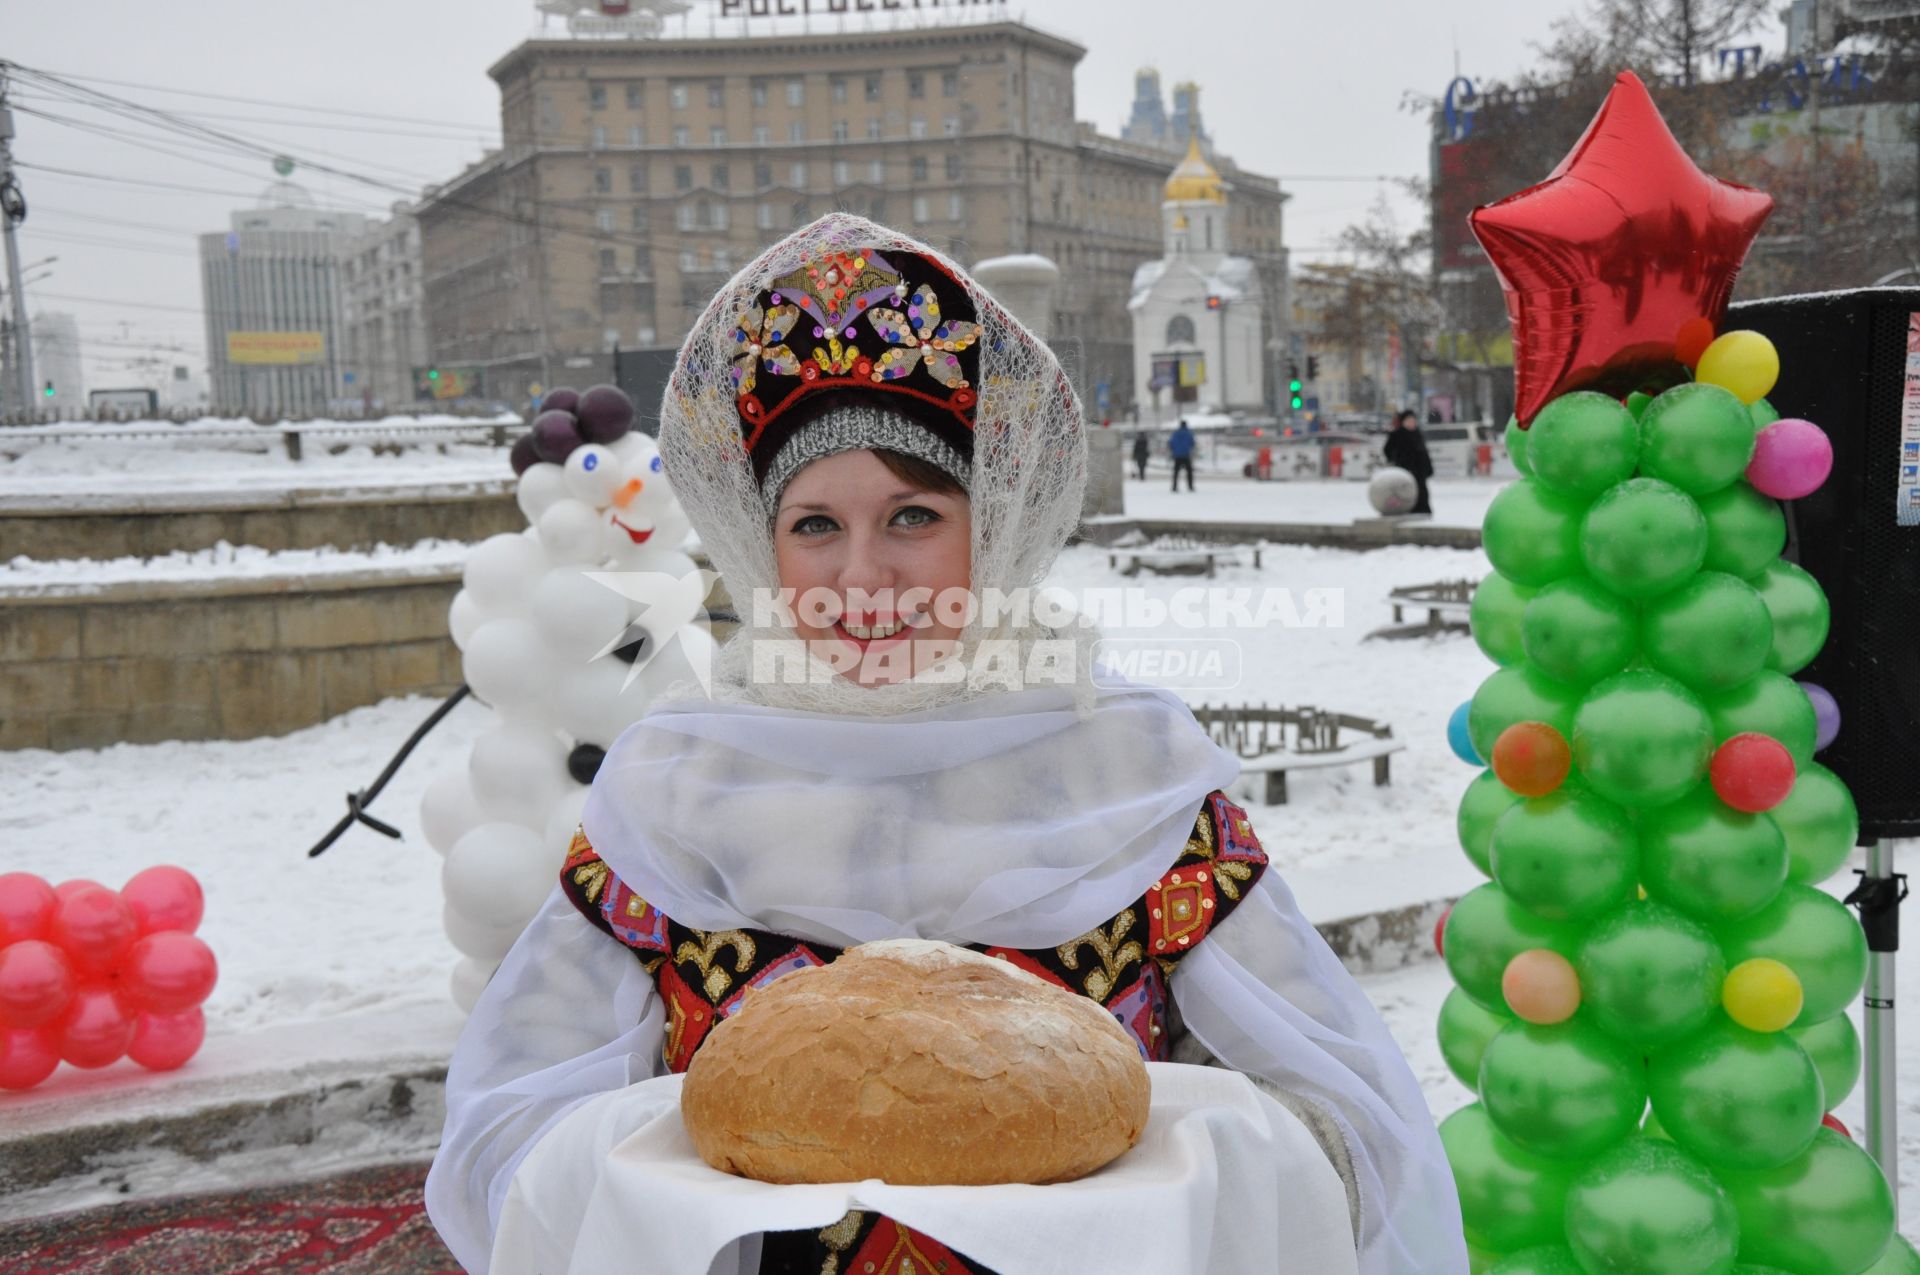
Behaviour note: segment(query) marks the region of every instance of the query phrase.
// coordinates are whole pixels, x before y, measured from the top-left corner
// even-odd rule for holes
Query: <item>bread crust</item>
[[[894,939],[851,948],[832,964],[791,973],[752,993],[703,1042],[686,1072],[681,1100],[684,1123],[700,1156],[716,1169],[770,1183],[844,1182],[876,1178],[902,1186],[1065,1182],[1093,1172],[1135,1145],[1147,1121],[1151,1083],[1137,1044],[1101,1005],[997,959],[939,942]]]

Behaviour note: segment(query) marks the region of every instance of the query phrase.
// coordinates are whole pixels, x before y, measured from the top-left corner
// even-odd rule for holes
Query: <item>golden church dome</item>
[[[1164,200],[1170,202],[1207,202],[1221,204],[1226,203],[1225,183],[1219,174],[1204,157],[1196,135],[1190,141],[1187,155],[1171,174],[1164,187]]]

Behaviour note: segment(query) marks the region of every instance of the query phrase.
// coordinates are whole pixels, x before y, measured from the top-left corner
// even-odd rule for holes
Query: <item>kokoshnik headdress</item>
[[[878,446],[920,458],[954,475],[969,492],[973,530],[972,583],[976,593],[1037,588],[1078,522],[1086,478],[1086,440],[1079,402],[1052,352],[959,267],[930,247],[859,217],[835,212],[770,247],[722,288],[696,322],[679,356],[662,405],[661,447],[668,478],[741,613],[742,628],[722,651],[714,683],[716,696],[820,710],[869,714],[924,708],[968,696],[968,685],[910,683],[867,690],[837,678],[804,686],[752,684],[752,643],[757,639],[793,639],[791,631],[753,623],[752,591],[779,587],[769,520],[782,489],[806,463],[840,451]],[[1067,637],[1031,624],[972,625],[961,637],[966,651],[991,638],[1032,639]]]

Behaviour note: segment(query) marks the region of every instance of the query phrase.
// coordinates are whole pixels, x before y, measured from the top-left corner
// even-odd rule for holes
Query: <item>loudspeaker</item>
[[[1830,602],[1832,624],[1826,647],[1796,679],[1818,683],[1834,695],[1842,714],[1839,735],[1817,759],[1846,781],[1859,806],[1862,839],[1920,835],[1920,288],[1880,288],[1755,301],[1732,306],[1723,330],[1752,329],[1765,334],[1779,350],[1782,374],[1769,399],[1783,417],[1800,417],[1823,427],[1833,444],[1834,468],[1828,481],[1810,496],[1788,503],[1789,557],[1815,576]]]

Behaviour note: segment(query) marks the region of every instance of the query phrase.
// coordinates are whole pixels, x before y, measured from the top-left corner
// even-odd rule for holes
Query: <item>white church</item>
[[[1241,409],[1264,411],[1264,383],[1261,342],[1265,296],[1253,261],[1230,253],[1226,183],[1204,156],[1196,137],[1165,185],[1163,203],[1163,259],[1142,264],[1135,272],[1129,306],[1133,319],[1134,377],[1142,424],[1172,425],[1179,416]]]

